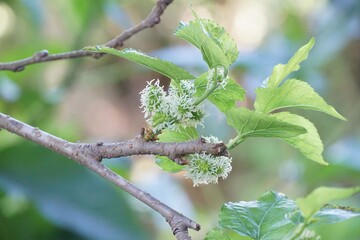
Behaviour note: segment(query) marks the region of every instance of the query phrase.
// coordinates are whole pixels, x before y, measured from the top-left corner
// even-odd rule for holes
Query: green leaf
[[[219,224],[224,228],[230,229],[242,235],[249,236],[254,239],[268,240],[272,239],[274,240],[281,239],[295,229],[296,225],[286,217],[289,213],[295,211],[297,207],[294,201],[288,198],[283,194],[272,191],[264,193],[257,201],[252,201],[248,202],[242,201],[234,203],[227,203],[223,205],[220,214],[220,220]]]
[[[326,103],[321,96],[319,96],[309,84],[303,81],[292,79],[287,81],[279,87],[260,88],[256,89],[257,97],[254,105],[256,110],[266,113],[268,113],[278,109],[291,107],[298,108],[313,110],[323,112],[340,119],[347,120],[342,116],[331,106]]]
[[[160,142],[182,142],[190,140],[194,140],[198,138],[198,134],[195,128],[193,127],[189,127],[185,128],[180,126],[178,130],[171,130],[167,129],[163,131],[163,133],[158,136]],[[156,156],[156,164],[164,170],[164,171],[171,172],[175,173],[183,170],[184,168],[185,167],[176,163],[172,160],[164,156]]]
[[[228,77],[228,81],[227,85],[223,88],[220,87],[215,90],[208,98],[212,103],[218,107],[220,111],[224,112],[224,113],[230,109],[235,107],[236,101],[243,101],[246,93],[242,86],[240,85],[236,82],[232,78]]]
[[[301,135],[290,137],[285,137],[281,139],[291,145],[297,149],[306,157],[320,164],[327,165],[329,164],[325,161],[322,156],[323,150],[323,144],[318,133],[316,128],[313,123],[303,117],[298,115],[285,112],[279,112],[281,113],[272,114],[276,117],[281,121],[289,123],[298,125],[303,127],[306,129],[307,133]]]
[[[331,224],[343,221],[351,218],[360,216],[360,209],[354,209],[346,207],[342,207],[329,205],[326,205],[326,206],[320,209],[313,217],[317,222],[315,223],[320,224]]]
[[[235,62],[239,54],[237,46],[235,42],[229,35],[224,28],[219,25],[215,22],[211,20],[206,19],[202,19],[200,20],[202,25],[205,29],[208,35],[217,45],[221,47],[221,48],[225,54],[229,63],[231,64]]]
[[[281,138],[294,137],[306,133],[306,129],[300,126],[288,123],[283,121],[272,115],[250,110],[245,108],[233,108],[226,112],[226,116],[228,124],[235,128],[238,133],[242,138],[253,137],[274,137]]]
[[[347,198],[359,192],[360,192],[360,187],[342,188],[320,187],[312,192],[304,198],[300,198],[296,199],[296,202],[299,207],[301,211],[303,216],[307,219],[311,218],[316,212],[320,210],[323,206],[331,201],[336,200]]]
[[[189,23],[180,23],[176,30],[174,34],[178,37],[185,40],[190,43],[196,47],[201,51],[204,60],[208,65],[210,69],[216,66],[221,65],[227,67],[231,64],[228,60],[228,58],[221,47],[212,39],[207,31],[203,25],[202,27],[201,21],[192,21]]]
[[[206,236],[206,240],[216,240],[218,239],[233,240],[243,239],[243,236],[251,237],[251,239],[266,240],[289,239],[317,239],[315,234],[313,238],[308,238],[311,231],[307,228],[314,223],[325,223],[327,224],[339,222],[360,215],[360,211],[349,208],[337,207],[327,205],[323,207],[323,203],[331,200],[349,197],[351,195],[360,191],[360,187],[349,189],[333,189],[324,191],[322,190],[318,192],[318,197],[323,197],[327,199],[321,199],[322,203],[313,212],[317,212],[312,219],[306,219],[301,214],[298,201],[290,200],[283,194],[273,191],[266,192],[256,201],[242,201],[234,203],[227,203],[222,206],[220,214],[219,226],[210,231]],[[310,205],[317,202],[317,198],[310,197],[306,204]],[[238,234],[238,236],[234,235],[234,232]],[[334,193],[336,196],[334,199]]]
[[[251,240],[252,238],[246,236],[242,236],[235,232],[229,229],[224,228],[220,227],[216,227],[207,233],[205,240],[220,240],[218,239],[225,240]]]
[[[225,113],[228,110],[235,107],[236,101],[243,101],[245,97],[245,91],[236,81],[229,77],[228,76],[228,81],[227,85],[223,88],[219,87],[212,92],[208,98],[213,104],[219,108],[219,110]],[[208,73],[204,73],[199,77],[195,80],[196,96],[201,96],[206,90],[207,83],[208,79],[207,80]]]
[[[156,156],[156,158],[155,162],[162,170],[167,172],[176,173],[184,170],[185,165],[180,165],[176,163],[172,160],[167,157],[163,156]]]
[[[301,66],[299,64],[303,61],[307,59],[309,51],[310,51],[313,46],[315,42],[315,38],[311,38],[311,40],[305,45],[298,50],[288,62],[287,64],[279,64],[275,66],[272,73],[269,78],[267,82],[267,86],[270,87],[276,87],[291,73],[298,70]]]
[[[224,28],[219,25],[215,22],[211,20],[205,19],[200,19],[197,13],[192,9],[193,14],[197,22],[207,36],[211,38],[222,50],[224,54],[225,54],[230,65],[234,62],[235,62],[237,58],[239,53],[235,42],[229,35]]]
[[[128,48],[120,50],[103,46],[97,46],[93,47],[87,47],[83,49],[85,50],[110,54],[124,58],[139,64],[149,68],[167,77],[176,81],[191,79],[195,79],[196,78],[184,69],[170,62],[157,58],[152,57],[145,54],[137,50]]]
[[[195,128],[193,127],[180,127],[176,130],[171,130],[167,129],[165,130],[160,134],[158,136],[160,142],[182,142],[190,140],[195,140],[199,137],[197,132]]]

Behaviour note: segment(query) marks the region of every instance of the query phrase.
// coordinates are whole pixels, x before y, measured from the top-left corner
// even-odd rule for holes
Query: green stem
[[[294,235],[293,233],[293,236],[288,240],[295,240],[299,237],[300,237],[303,232],[307,226],[308,225],[304,223],[300,225],[296,228]]]
[[[212,80],[213,86],[209,89],[204,92],[202,96],[201,96],[196,100],[194,104],[197,105],[198,105],[206,99],[218,86],[217,85],[217,80],[218,76],[217,72],[217,68],[215,66],[214,72],[215,70],[214,77],[210,80]]]
[[[244,136],[240,134],[238,135],[234,138],[229,140],[229,141],[226,145],[227,149],[229,149],[229,150],[235,147],[245,140]]]
[[[312,216],[308,216],[310,217],[305,218],[303,223],[298,226],[295,230],[290,239],[291,240],[295,240],[300,237],[306,228],[311,225],[314,221],[312,220]]]

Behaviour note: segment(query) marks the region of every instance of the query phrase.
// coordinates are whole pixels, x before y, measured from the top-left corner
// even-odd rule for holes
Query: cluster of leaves
[[[308,228],[318,224],[330,224],[346,220],[353,217],[360,216],[360,210],[335,206],[327,204],[330,201],[349,197],[354,194],[360,192],[360,187],[355,188],[336,188],[320,187],[304,198],[299,198],[294,201],[283,194],[273,191],[266,192],[256,201],[247,202],[243,201],[234,203],[230,202],[223,205],[220,214],[220,218],[218,226],[207,234],[206,240],[225,239],[232,240],[241,239],[245,239],[240,236],[247,236],[253,239],[260,239],[264,240],[271,239],[287,239],[292,240],[299,239],[301,240],[320,239],[315,232]]]
[[[192,140],[199,137],[195,127],[202,122],[205,114],[201,111],[201,106],[207,98],[224,113],[235,107],[235,101],[244,100],[245,90],[228,75],[229,66],[237,59],[238,51],[235,43],[226,32],[224,28],[209,20],[200,20],[197,16],[195,21],[186,24],[181,22],[174,35],[189,42],[201,50],[204,61],[209,65],[209,70],[198,77],[193,76],[186,70],[170,62],[155,58],[133,49],[118,50],[101,46],[87,47],[86,50],[112,54],[130,60],[154,70],[171,79],[171,83],[167,95],[156,80],[154,85],[150,83],[141,93],[141,102],[145,113],[145,117],[149,117],[147,121],[156,133],[160,133],[159,140],[163,142],[171,142]],[[157,162],[164,170],[172,172],[187,170],[186,176],[192,179],[195,184],[217,182],[218,177],[226,178],[231,168],[230,163],[232,158],[211,156],[205,154],[189,155],[189,166],[179,166],[169,159],[159,156]],[[192,165],[198,169],[188,168]]]
[[[238,51],[235,43],[221,26],[210,20],[199,19],[195,13],[195,20],[188,23],[181,23],[175,31],[176,36],[189,42],[200,50],[204,60],[209,67],[208,71],[197,77],[193,76],[186,70],[170,62],[152,57],[133,49],[118,50],[100,46],[84,48],[88,50],[113,54],[145,66],[170,78],[172,92],[185,93],[182,82],[193,81],[194,90],[190,95],[182,94],[193,101],[186,101],[187,104],[200,105],[206,98],[225,114],[227,121],[237,132],[237,136],[229,141],[227,145],[230,150],[249,137],[272,137],[281,139],[299,150],[305,157],[324,165],[328,165],[322,157],[323,147],[322,142],[313,123],[303,117],[293,113],[276,111],[282,109],[299,108],[323,112],[339,119],[346,120],[333,107],[327,104],[321,96],[317,94],[309,84],[297,79],[286,79],[288,75],[300,68],[300,63],[306,59],[315,42],[313,38],[296,52],[292,58],[285,64],[278,64],[270,75],[256,91],[257,96],[254,105],[254,110],[235,106],[236,101],[242,101],[245,97],[245,90],[227,74],[230,65],[234,63],[238,56]],[[159,127],[159,113],[155,112],[149,122],[156,131],[161,131],[160,140],[163,134],[167,136],[167,140],[178,142],[179,138],[169,139],[173,131],[177,131],[176,136],[181,135],[181,141],[189,140],[196,136],[189,136],[188,131],[193,132],[195,129],[179,128],[184,121],[177,121],[178,126],[169,129],[170,124],[164,124],[169,116],[161,118],[164,127]],[[146,98],[147,102],[142,102],[143,105],[151,105],[144,109],[146,117],[152,113],[159,110],[162,100],[165,93],[159,91],[159,86],[152,85],[152,89],[156,89],[161,96],[157,100]],[[201,122],[203,114],[196,119]],[[167,111],[173,115],[175,111]],[[195,114],[190,114],[189,120]],[[171,97],[174,102],[176,97]],[[143,91],[144,94],[150,91]]]
[[[200,19],[194,12],[195,20],[188,23],[180,23],[174,34],[198,48],[210,70],[196,77],[186,70],[170,62],[155,58],[133,49],[118,50],[101,46],[87,47],[86,50],[112,54],[132,61],[147,67],[171,79],[170,89],[167,94],[158,83],[149,82],[147,87],[141,92],[141,102],[149,124],[159,136],[159,142],[178,142],[197,139],[199,135],[195,127],[200,124],[205,114],[201,111],[201,105],[207,99],[225,114],[228,124],[236,130],[237,136],[227,143],[228,149],[232,149],[249,137],[272,137],[281,139],[299,150],[305,157],[320,164],[327,165],[322,156],[323,145],[316,128],[313,123],[301,116],[293,113],[276,111],[285,108],[299,108],[323,112],[342,120],[347,120],[323,100],[308,83],[297,79],[286,79],[288,75],[300,68],[300,63],[306,59],[315,42],[313,38],[305,45],[299,49],[287,63],[277,65],[271,74],[256,91],[257,96],[254,105],[254,110],[236,106],[236,101],[244,101],[246,91],[228,75],[229,68],[238,57],[238,51],[235,43],[222,27],[210,20]],[[234,231],[239,234],[258,239],[314,239],[307,227],[316,222],[332,223],[357,215],[354,211],[341,209],[332,206],[322,207],[330,200],[349,196],[359,190],[359,188],[346,190],[320,188],[304,199],[298,199],[295,203],[284,195],[272,191],[266,193],[256,202],[229,203],[224,205],[220,215],[219,227],[209,233],[208,239],[218,239],[222,236],[226,239],[238,239],[229,232]],[[218,177],[226,178],[231,168],[231,159],[219,159],[203,154],[189,155],[189,165],[180,166],[165,157],[158,157],[156,162],[164,171],[175,172],[186,170],[185,176],[193,179],[195,185],[217,181]],[[185,99],[183,106],[177,99]],[[186,109],[182,113],[178,109]],[[208,139],[209,143],[215,141]]]

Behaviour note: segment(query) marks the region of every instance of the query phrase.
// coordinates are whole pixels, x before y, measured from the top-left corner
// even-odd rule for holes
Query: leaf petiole
[[[212,83],[211,87],[204,92],[195,102],[195,103],[193,104],[198,105],[206,99],[209,95],[215,91],[218,86],[217,84],[218,76],[218,70],[216,66],[214,69],[214,75],[212,79],[211,78]]]
[[[244,135],[238,134],[240,135],[238,135],[234,138],[229,140],[229,141],[226,145],[227,149],[230,150],[238,145],[245,140],[245,139]]]
[[[294,231],[292,236],[290,236],[292,237],[288,239],[293,240],[295,240],[299,238],[306,228],[306,224],[302,223],[303,224],[298,225],[296,229]]]

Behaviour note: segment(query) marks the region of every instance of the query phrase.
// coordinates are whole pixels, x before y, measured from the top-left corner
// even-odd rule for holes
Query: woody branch
[[[141,136],[132,140],[114,143],[105,143],[101,142],[95,143],[76,143],[70,142],[50,134],[35,127],[26,124],[0,112],[0,129],[4,129],[67,157],[90,169],[121,188],[150,207],[161,214],[170,225],[177,239],[191,239],[188,233],[188,228],[199,230],[200,225],[161,202],[104,166],[101,162],[102,158],[147,154],[167,156],[175,161],[179,158],[188,154],[204,152],[208,154],[217,155],[226,155],[227,153],[225,145],[221,143],[213,144],[207,143],[201,139],[197,141],[193,141],[174,143],[148,142],[144,140]]]

